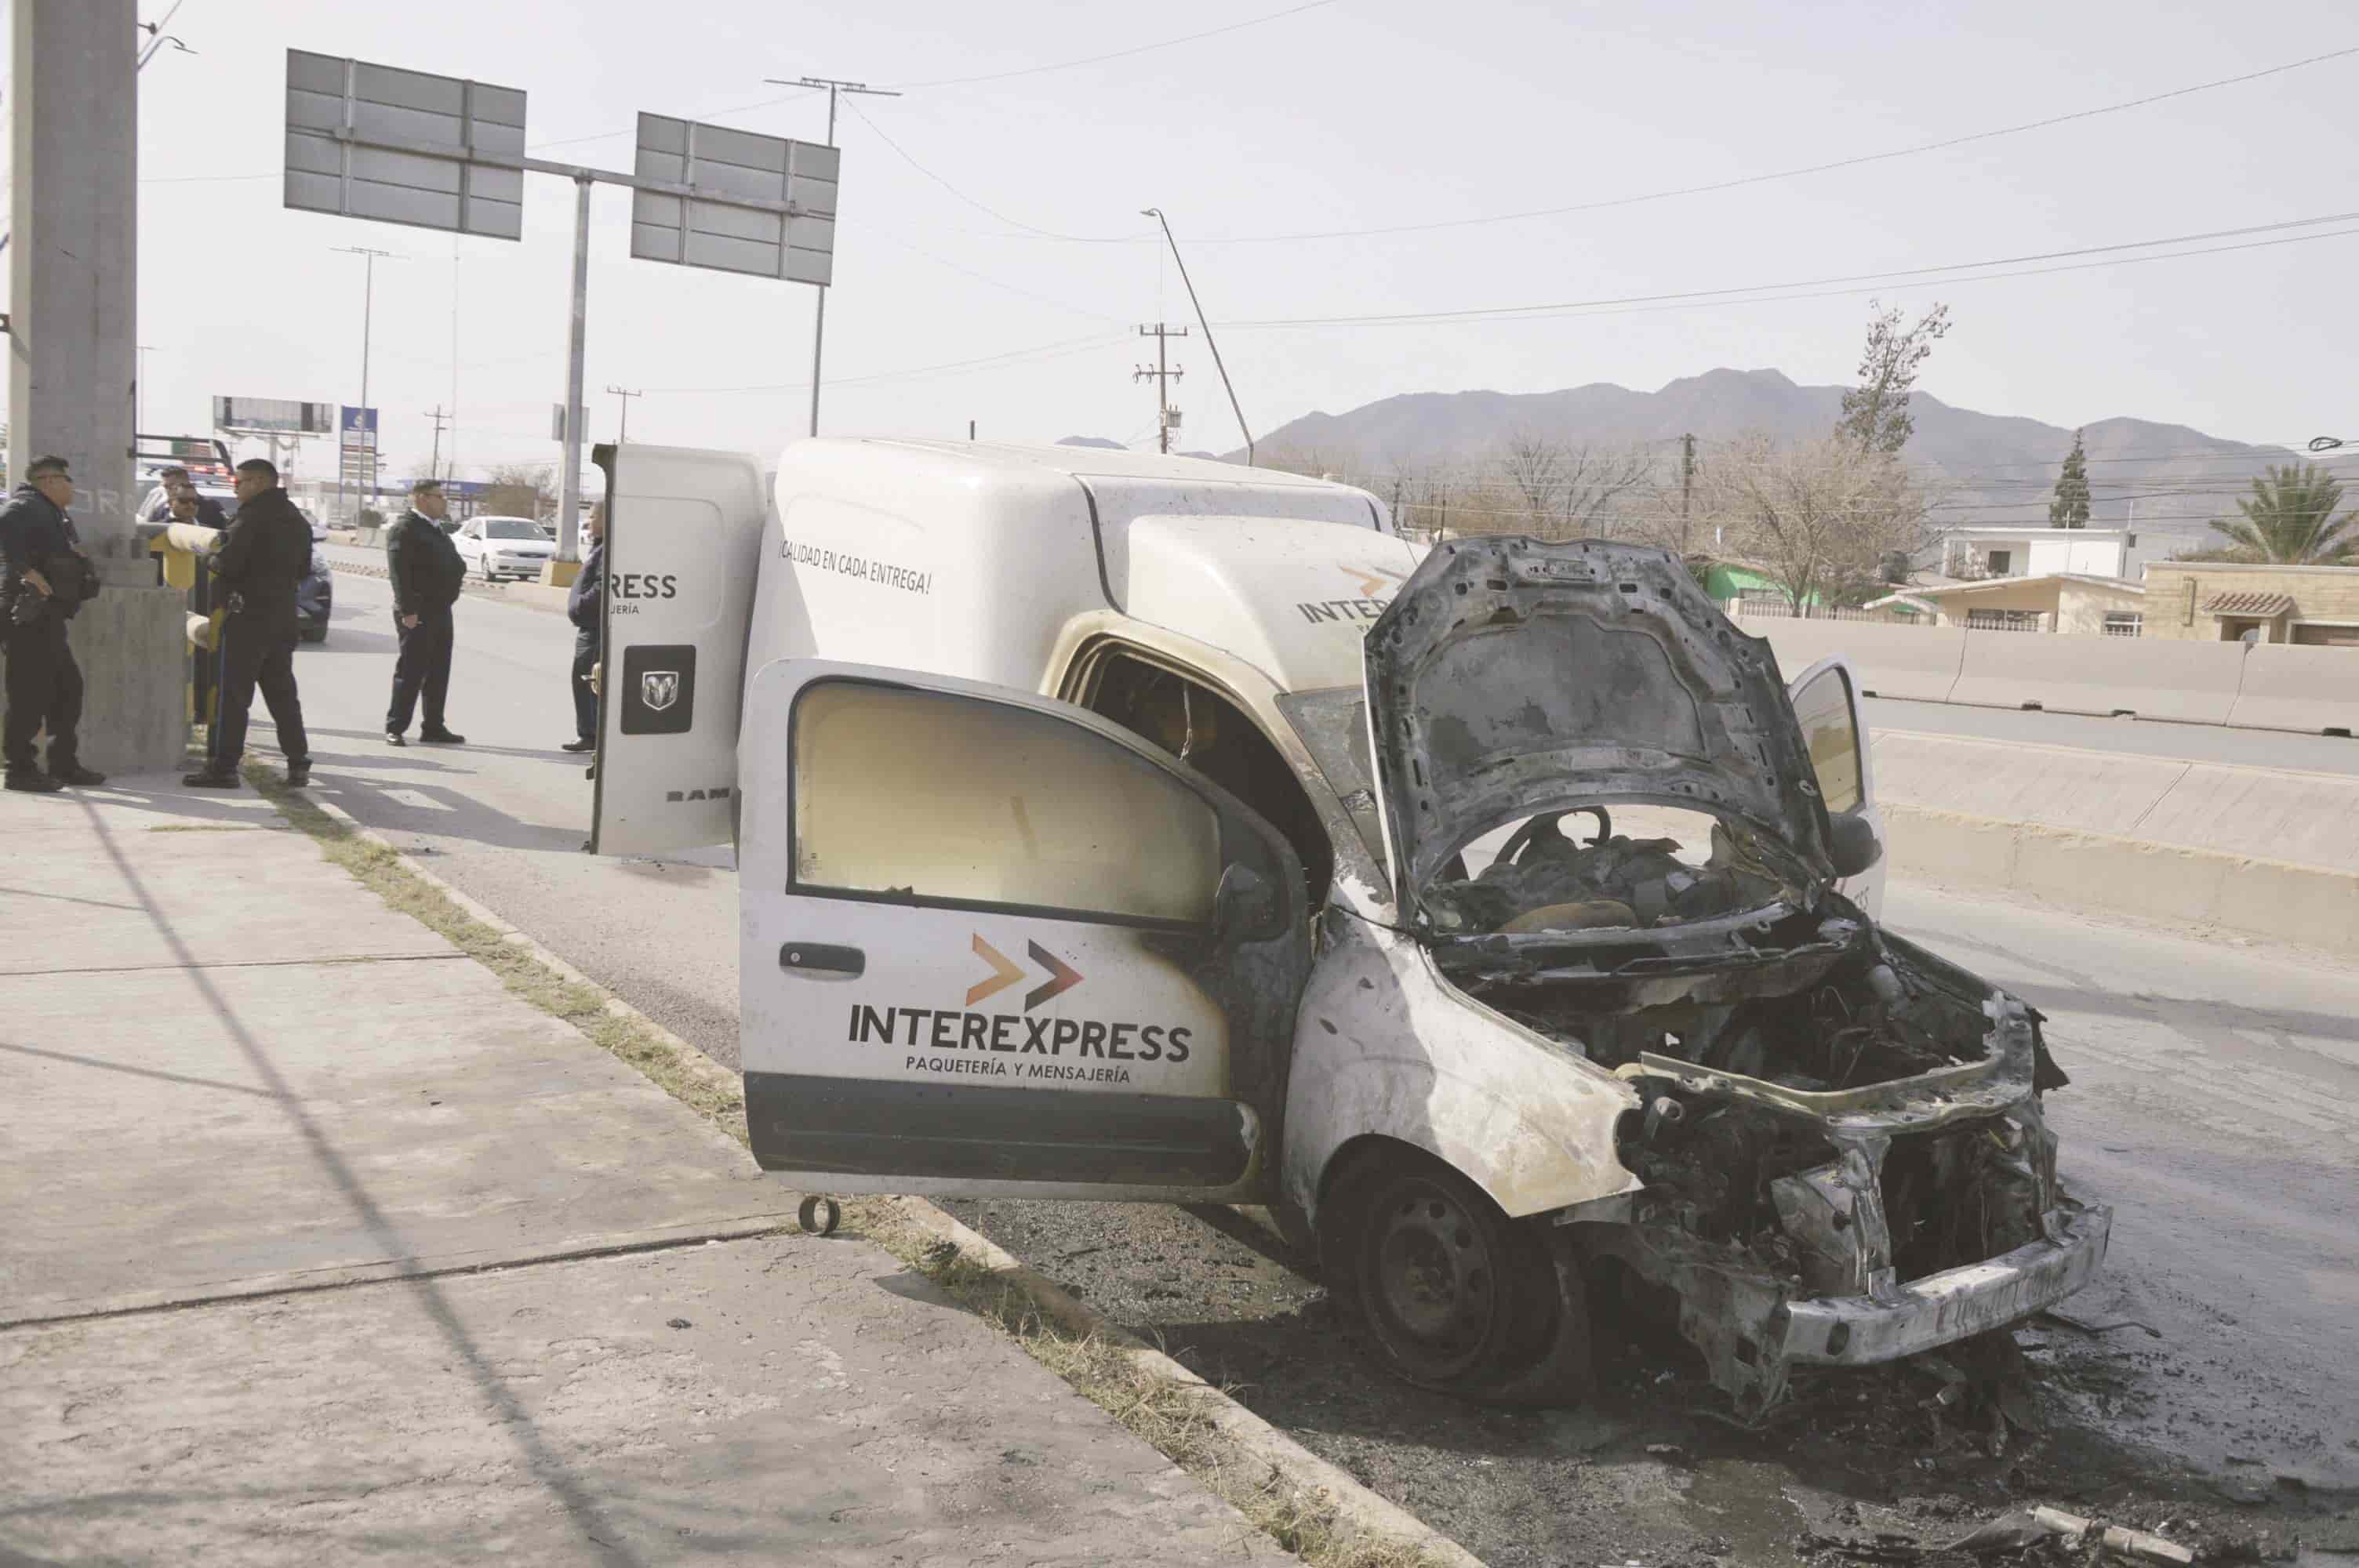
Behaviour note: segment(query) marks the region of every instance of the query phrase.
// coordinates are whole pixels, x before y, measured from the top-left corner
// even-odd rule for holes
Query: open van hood
[[[1441,870],[1474,838],[1525,816],[1588,803],[1635,801],[1709,812],[1757,828],[1814,894],[1833,881],[1818,789],[1802,735],[1767,643],[1738,632],[1669,552],[1596,540],[1547,544],[1522,537],[1465,539],[1436,546],[1371,627],[1364,643],[1364,676],[1372,742],[1399,908],[1413,915]]]

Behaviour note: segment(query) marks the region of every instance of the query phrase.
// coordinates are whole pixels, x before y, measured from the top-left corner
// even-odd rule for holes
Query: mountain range
[[[1321,469],[1367,485],[1403,466],[1482,467],[1511,438],[1528,433],[1573,445],[1657,447],[1669,474],[1677,472],[1681,436],[1697,437],[1700,462],[1709,462],[1711,445],[1757,432],[1788,441],[1828,435],[1839,417],[1843,386],[1799,384],[1776,369],[1723,369],[1670,382],[1653,393],[1601,383],[1546,393],[1413,393],[1385,398],[1337,415],[1316,411],[1271,430],[1256,444],[1260,461]],[[2217,540],[2209,520],[2234,514],[2234,499],[2267,465],[2303,460],[2307,454],[2212,437],[2187,427],[2114,416],[2082,427],[2093,493],[2092,527],[2133,529],[2142,535],[2136,556],[2150,559]],[[2073,442],[2073,430],[2032,419],[1961,408],[1920,390],[1910,400],[1916,428],[1905,455],[1927,471],[1942,491],[1941,516],[1952,525],[2045,525],[2056,477]]]

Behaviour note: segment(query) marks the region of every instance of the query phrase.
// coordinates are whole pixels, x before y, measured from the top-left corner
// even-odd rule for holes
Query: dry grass
[[[394,908],[435,931],[492,971],[513,995],[572,1025],[600,1047],[629,1065],[741,1142],[746,1142],[742,1095],[721,1080],[701,1058],[692,1059],[635,1016],[611,1010],[606,992],[555,973],[527,949],[475,918],[438,888],[417,875],[398,854],[362,836],[255,764],[248,764],[245,776],[292,826],[315,839],[326,859],[342,868]]]
[[[1273,1465],[1245,1461],[1212,1416],[1212,1391],[1172,1378],[1142,1356],[1140,1345],[1117,1333],[1079,1332],[1054,1320],[1020,1281],[964,1254],[914,1220],[894,1199],[858,1199],[843,1205],[843,1228],[883,1248],[1016,1339],[1029,1355],[1221,1497],[1262,1531],[1316,1568],[1427,1568],[1432,1559],[1415,1548],[1359,1538],[1344,1527],[1332,1498],[1289,1479]],[[399,854],[366,838],[251,762],[244,775],[291,825],[317,841],[322,854],[399,911],[438,933],[495,974],[510,993],[570,1024],[744,1144],[747,1141],[742,1094],[721,1080],[711,1067],[627,1012],[614,1011],[605,991],[564,978],[417,874]]]

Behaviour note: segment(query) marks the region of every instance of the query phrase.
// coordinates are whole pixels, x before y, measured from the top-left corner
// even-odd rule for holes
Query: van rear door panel
[[[604,854],[660,854],[731,841],[745,647],[768,506],[761,468],[745,455],[625,444],[598,450],[608,479],[599,742],[592,849]]]

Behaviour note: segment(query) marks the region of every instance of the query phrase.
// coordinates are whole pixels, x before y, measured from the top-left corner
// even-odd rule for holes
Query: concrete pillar
[[[11,245],[10,468],[19,477],[34,458],[51,452],[70,459],[79,492],[72,517],[106,587],[75,619],[71,639],[88,684],[80,753],[86,763],[106,772],[151,772],[177,766],[186,750],[184,595],[162,587],[135,533],[132,446],[136,395],[136,0],[13,0],[12,81],[15,171]]]

